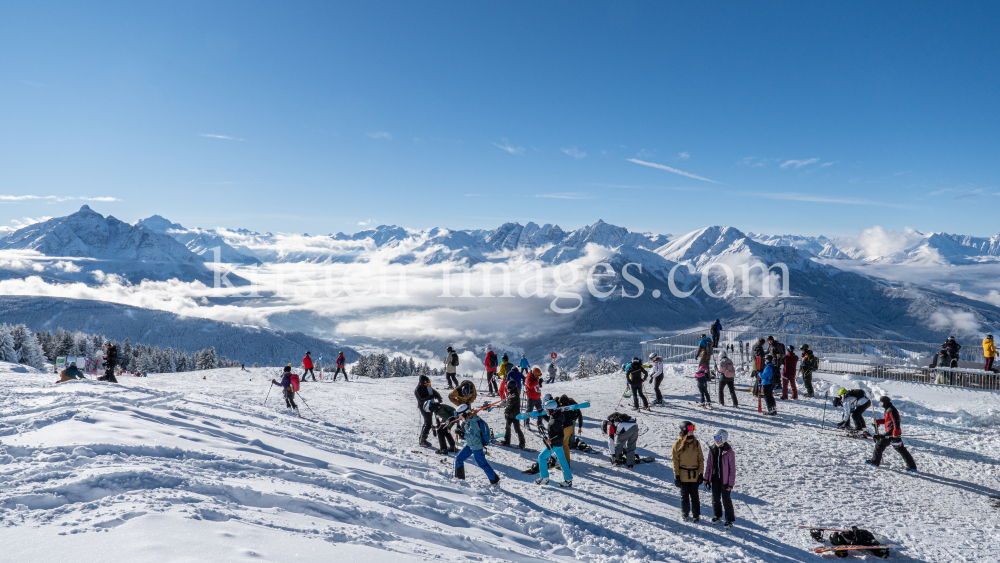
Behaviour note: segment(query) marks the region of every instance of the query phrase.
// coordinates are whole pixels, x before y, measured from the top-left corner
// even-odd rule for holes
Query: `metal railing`
[[[982,356],[982,348],[977,345],[962,346],[957,368],[930,368],[933,357],[941,348],[940,344],[872,339],[859,339],[814,335],[764,332],[756,329],[732,329],[721,331],[717,352],[733,344],[730,356],[737,365],[749,368],[751,363],[750,351],[758,339],[770,336],[789,347],[807,344],[820,361],[819,371],[887,379],[941,384],[984,389],[1000,389],[1000,375],[980,369],[985,362]],[[705,332],[697,331],[642,342],[643,358],[654,352],[668,363],[695,363],[698,344]]]

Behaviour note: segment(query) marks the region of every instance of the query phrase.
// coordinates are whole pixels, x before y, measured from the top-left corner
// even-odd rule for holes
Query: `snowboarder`
[[[424,404],[429,400],[442,401],[440,394],[432,388],[430,379],[425,375],[421,375],[418,380],[418,384],[414,392],[417,402],[417,406],[423,418],[423,422],[419,436],[418,445],[422,447],[432,447],[427,438],[433,424],[432,417],[432,413],[423,408]]]
[[[711,400],[709,390],[709,386],[710,374],[708,368],[704,366],[699,366],[698,370],[696,373],[696,378],[698,389],[700,395],[699,402],[702,406],[707,406],[711,404]]]
[[[105,367],[105,375],[98,378],[99,381],[104,381],[118,383],[117,379],[115,375],[115,368],[117,364],[118,356],[117,347],[109,341],[104,343],[105,353],[104,361]]]
[[[534,412],[543,410],[541,396],[542,383],[541,379],[542,371],[536,366],[528,375],[525,381],[525,385],[527,401],[526,412]],[[526,423],[526,427],[530,428],[530,418]]]
[[[719,375],[718,392],[720,405],[724,406],[724,390],[728,387],[733,406],[738,408],[738,402],[735,390],[735,365],[725,352],[723,352],[720,361],[718,369]]]
[[[521,357],[518,366],[521,371],[526,373],[530,368],[530,364],[526,358],[525,354],[521,354]]]
[[[993,334],[988,334],[983,341],[984,356],[986,361],[983,369],[986,371],[992,371],[994,359],[997,355],[997,351],[994,342]]]
[[[634,418],[624,413],[614,412],[602,424],[602,430],[608,437],[608,448],[612,465],[620,465],[624,464],[629,468],[633,468],[635,461],[635,452],[638,436],[638,426]]]
[[[511,442],[511,434],[512,426],[517,435],[519,443],[518,449],[524,449],[525,445],[525,439],[520,426],[520,421],[516,418],[521,412],[521,404],[520,395],[515,380],[508,378],[506,385],[507,392],[506,395],[504,412],[505,420],[505,431],[503,441],[503,446],[509,447]]]
[[[318,380],[317,379],[314,370],[314,365],[311,358],[311,352],[307,351],[305,355],[302,360],[302,364],[304,369],[304,373],[302,375],[302,381],[305,381],[308,375],[311,374],[314,382]]]
[[[543,437],[546,447],[538,456],[537,461],[540,476],[534,483],[541,485],[549,484],[548,460],[551,456],[555,455],[562,469],[563,481],[557,484],[561,487],[572,487],[572,474],[567,456],[564,450],[564,430],[567,425],[568,412],[555,410],[560,406],[556,401],[550,399],[543,404],[543,408],[548,412],[544,415],[547,425],[547,430]],[[540,424],[538,429],[544,428]],[[571,428],[572,421],[568,424]]]
[[[72,380],[81,380],[86,379],[83,372],[78,369],[75,362],[72,362],[68,367],[60,372],[60,379],[55,383],[59,383]]]
[[[851,423],[852,419],[854,423],[854,431],[866,431],[866,426],[863,415],[864,411],[871,407],[871,402],[863,389],[855,389],[849,390],[841,387],[832,404],[836,407],[843,407],[844,412],[842,422],[837,425],[838,428],[850,430]]]
[[[673,444],[671,454],[675,486],[681,489],[681,507],[683,519],[687,522],[693,512],[693,522],[697,523],[700,519],[700,509],[699,488],[704,478],[705,464],[704,455],[701,444],[694,435],[695,429],[694,423],[689,421],[681,422],[679,438]]]
[[[776,382],[775,377],[774,358],[771,354],[767,354],[764,359],[765,365],[759,376],[765,402],[766,402],[767,410],[764,414],[773,416],[777,414],[775,400],[773,394],[773,387]]]
[[[801,349],[803,354],[800,369],[802,374],[803,382],[806,392],[804,397],[814,398],[814,390],[812,384],[813,371],[819,368],[819,361],[807,344],[802,344]]]
[[[550,363],[548,367],[548,379],[546,382],[547,384],[551,384],[555,382],[557,375],[557,369],[554,363]]]
[[[654,383],[654,388],[655,398],[652,404],[659,405],[663,405],[664,403],[662,394],[660,388],[660,386],[664,376],[662,358],[653,353],[652,352],[649,356],[652,366],[652,372],[650,376]]]
[[[479,467],[483,469],[491,485],[497,485],[500,479],[487,461],[485,455],[485,448],[491,438],[487,425],[478,415],[471,410],[468,404],[461,404],[456,411],[463,423],[466,444],[457,455],[455,461],[455,478],[465,480],[465,462],[471,455]]]
[[[424,402],[424,410],[435,416],[435,421],[434,432],[436,433],[439,443],[439,449],[434,452],[440,455],[447,455],[447,453],[456,453],[455,440],[451,435],[448,427],[455,418],[455,408],[431,399]]]
[[[497,383],[497,371],[499,363],[495,352],[490,348],[488,351],[484,360],[484,364],[486,368],[488,391],[489,394],[498,394]]]
[[[450,345],[447,349],[446,369],[447,389],[450,390],[458,386],[458,382],[456,373],[459,362],[458,356]]]
[[[792,391],[791,398],[796,401],[798,397],[798,392],[795,378],[797,373],[796,367],[799,359],[795,353],[793,347],[788,347],[787,352],[783,359],[784,366],[782,380],[782,391],[781,400],[788,400],[788,390],[790,385]]]
[[[449,393],[448,398],[457,407],[463,404],[470,405],[474,402],[477,396],[477,390],[475,384],[469,380],[463,380],[456,388]]]
[[[723,518],[723,507],[725,511],[725,528],[730,530],[735,520],[735,512],[731,497],[731,492],[735,484],[736,472],[735,454],[731,446],[728,442],[728,432],[724,429],[719,429],[714,436],[715,443],[710,447],[706,465],[704,482],[706,490],[712,492],[713,519],[711,523],[716,524]]]
[[[298,375],[292,372],[291,364],[287,364],[283,369],[282,378],[280,383],[272,379],[272,385],[277,385],[282,389],[283,395],[286,402],[286,408],[292,409],[297,415],[299,411],[297,405],[294,401],[294,397],[295,393],[298,389],[299,380]]]
[[[336,369],[333,377],[333,381],[336,381],[338,374],[343,373],[345,381],[349,381],[348,375],[345,369],[346,359],[342,350],[340,352],[336,361]]]
[[[633,357],[632,361],[626,366],[626,376],[629,387],[630,385],[635,410],[639,410],[639,397],[643,402],[643,408],[650,410],[649,402],[643,390],[643,383],[649,375],[645,368],[641,363],[638,357]]]
[[[884,415],[885,435],[876,435],[874,452],[871,458],[865,461],[868,465],[879,466],[881,462],[884,450],[891,444],[903,459],[909,472],[916,472],[916,465],[912,456],[902,442],[901,423],[900,415],[888,396],[882,396],[879,402],[885,411]]]
[[[718,348],[722,327],[720,320],[716,318],[716,320],[711,327],[710,331],[712,336],[713,346],[714,348]]]

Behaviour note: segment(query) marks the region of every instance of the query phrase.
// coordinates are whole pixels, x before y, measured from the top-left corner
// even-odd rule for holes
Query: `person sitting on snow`
[[[80,380],[85,379],[84,373],[78,369],[75,362],[73,362],[65,369],[60,374],[60,379],[57,383],[73,380]]]

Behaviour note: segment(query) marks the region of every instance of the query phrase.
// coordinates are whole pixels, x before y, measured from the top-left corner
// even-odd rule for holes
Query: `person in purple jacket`
[[[714,434],[715,444],[710,447],[706,462],[706,467],[704,479],[706,490],[711,491],[714,516],[712,520],[713,525],[719,523],[723,515],[723,506],[725,509],[725,526],[727,530],[732,528],[735,518],[735,514],[731,496],[731,492],[735,484],[736,471],[735,454],[728,441],[728,432],[724,429],[720,429]]]

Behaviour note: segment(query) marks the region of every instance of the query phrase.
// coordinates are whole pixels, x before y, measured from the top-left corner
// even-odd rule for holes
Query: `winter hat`
[[[637,362],[639,361],[639,358],[637,357],[633,357],[632,361]]]
[[[987,337],[987,339],[993,340],[993,338],[994,338],[992,334],[988,334]]]
[[[287,373],[291,372],[291,367],[292,366],[288,365],[284,367],[283,372],[283,373]]]
[[[461,416],[466,414],[470,412],[470,408],[468,404],[464,403],[460,405],[459,405],[457,409],[456,410],[456,414]]]
[[[454,350],[453,349],[451,346],[448,346],[446,350],[450,352]]]
[[[305,353],[307,356],[312,354],[311,353],[310,351],[309,351],[308,351]]]
[[[524,358],[525,356],[525,354],[521,354],[521,357]]]
[[[543,407],[544,409],[549,410],[558,408],[558,403],[554,400],[551,400],[551,399],[544,402]]]
[[[509,359],[508,355],[505,353],[504,355],[503,353],[502,360],[504,361],[508,361]]]
[[[715,434],[714,437],[717,442],[726,443],[728,440],[728,434],[727,430],[723,429],[718,429]]]

